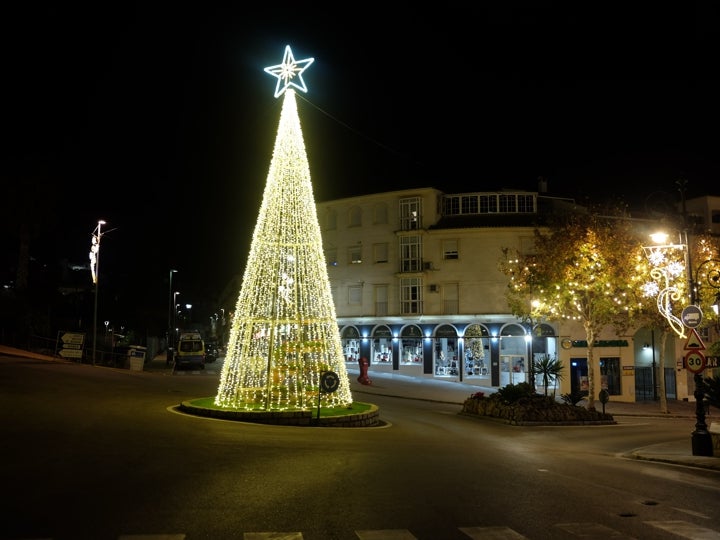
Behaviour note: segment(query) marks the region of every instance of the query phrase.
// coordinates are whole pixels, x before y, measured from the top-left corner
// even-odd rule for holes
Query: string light
[[[289,75],[285,82],[283,105],[271,163],[239,295],[230,329],[226,355],[215,402],[219,407],[249,410],[310,410],[320,404],[325,407],[351,406],[352,398],[323,249],[307,158],[297,108],[295,92],[288,87]],[[333,393],[320,393],[320,379],[323,371],[334,371],[339,377],[339,388]],[[291,70],[282,73],[302,73]]]

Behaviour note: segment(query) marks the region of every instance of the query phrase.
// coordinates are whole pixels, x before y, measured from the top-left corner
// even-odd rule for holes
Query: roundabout
[[[229,409],[215,406],[213,397],[206,397],[181,402],[177,409],[181,412],[196,416],[244,422],[273,425],[325,427],[381,427],[383,423],[379,417],[379,409],[375,404],[360,402],[353,402],[349,408],[320,408],[319,415],[317,410],[273,410]]]

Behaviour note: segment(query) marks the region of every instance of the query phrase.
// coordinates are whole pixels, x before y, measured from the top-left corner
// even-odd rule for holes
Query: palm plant
[[[548,387],[551,381],[554,383],[563,377],[562,372],[564,367],[555,355],[544,354],[538,356],[533,363],[533,367],[535,374],[542,375],[544,390],[544,395],[548,396]],[[556,385],[554,384],[553,398],[555,394]]]

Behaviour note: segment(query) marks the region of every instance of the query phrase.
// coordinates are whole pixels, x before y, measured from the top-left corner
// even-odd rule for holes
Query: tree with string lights
[[[230,328],[225,360],[215,401],[216,406],[245,410],[309,410],[321,404],[326,407],[351,406],[352,400],[322,244],[308,162],[297,107],[295,89],[307,92],[302,75],[315,59],[295,60],[288,45],[282,63],[264,70],[278,79],[274,97],[284,96],[273,154],[240,291]],[[337,378],[337,389],[330,392],[321,390],[322,377],[328,374]]]
[[[582,213],[569,215],[545,231],[535,230],[535,248],[532,254],[505,249],[499,264],[500,270],[510,278],[506,295],[509,306],[515,315],[525,318],[532,313],[533,318],[554,321],[575,321],[583,325],[587,342],[588,396],[587,409],[595,410],[594,344],[605,327],[611,326],[620,332],[627,328],[636,312],[645,308],[638,300],[639,281],[641,277],[636,270],[643,256],[639,239],[628,222],[606,216]]]

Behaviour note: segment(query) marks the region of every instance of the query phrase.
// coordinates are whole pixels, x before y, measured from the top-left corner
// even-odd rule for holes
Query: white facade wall
[[[504,248],[525,250],[532,246],[534,227],[495,226],[463,228],[434,228],[441,218],[439,202],[444,194],[432,187],[367,195],[318,203],[317,207],[339,328],[354,327],[361,331],[357,354],[365,347],[373,328],[384,325],[392,329],[396,342],[403,328],[416,325],[425,335],[425,353],[433,346],[434,330],[444,325],[457,329],[459,339],[469,324],[481,324],[501,332],[503,328],[517,328],[518,321],[510,312],[505,299],[507,277],[497,268]],[[602,388],[600,362],[607,358],[617,363],[619,387],[610,400],[636,401],[636,369],[649,368],[653,362],[648,351],[655,350],[654,365],[659,368],[659,352],[655,343],[648,349],[650,330],[644,329],[635,330],[619,337],[612,328],[605,328],[598,338],[599,345],[594,348],[595,360],[594,372],[596,393]],[[571,366],[578,360],[587,359],[584,330],[579,323],[550,323],[556,344],[552,351],[566,368],[563,378],[554,390],[557,397],[570,391],[572,384]],[[692,399],[692,376],[682,365],[684,344],[669,336],[665,367],[675,374],[675,399]],[[408,235],[420,237],[422,266],[417,272],[401,273],[400,237]],[[404,276],[420,280],[421,314],[402,315],[400,282]],[[437,377],[436,360],[425,357],[419,365],[407,366],[377,365],[370,362],[370,370],[397,371],[419,377]],[[421,207],[417,229],[401,230],[400,200],[420,198]],[[711,219],[713,207],[720,208],[720,198],[715,201],[688,201],[688,210]],[[492,380],[469,380],[460,373],[442,378],[468,383],[501,386],[507,383],[502,374]],[[457,246],[457,258],[447,258],[447,248]],[[504,345],[492,354],[502,359]],[[566,349],[561,346],[562,341],[573,344]]]

